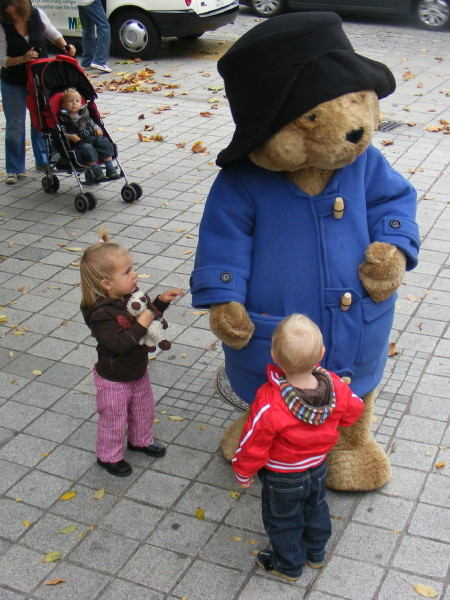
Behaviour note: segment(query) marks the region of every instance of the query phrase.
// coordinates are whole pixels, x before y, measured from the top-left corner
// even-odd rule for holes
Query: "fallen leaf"
[[[47,582],[45,582],[45,585],[56,585],[61,583],[65,583],[65,580],[61,579],[54,579],[54,580]]]
[[[15,330],[11,332],[12,334],[13,335],[20,336],[25,334],[25,331],[24,331]]]
[[[71,262],[70,264],[73,266],[80,266],[80,263],[78,262]]]
[[[438,592],[433,587],[420,584],[414,584],[413,587],[416,592],[423,597],[428,598],[434,598],[439,596]]]
[[[239,498],[241,494],[238,492],[231,490],[230,491],[230,496],[234,499],[235,499]]]
[[[151,125],[148,124],[144,126],[144,131],[151,131],[155,128],[153,127],[155,126]]]
[[[162,412],[161,410],[161,414],[167,414],[168,411],[167,410],[163,410]]]
[[[145,279],[150,277],[150,275],[148,274],[141,274],[136,277],[139,279]]]
[[[197,311],[193,311],[192,314],[195,315],[202,315],[207,314],[208,311],[206,310],[201,310]]]
[[[138,116],[138,120],[142,120],[145,119],[145,115],[143,114],[142,114]]]
[[[187,255],[193,252],[193,250],[186,250],[182,252],[182,255]]]
[[[94,531],[94,526],[93,525],[89,525],[88,528],[88,530],[92,531],[93,529]]]
[[[446,467],[446,462],[444,461],[440,461],[435,464],[435,467],[436,469],[440,469],[444,467],[445,465]]]
[[[416,302],[416,300],[413,294],[408,294],[407,293],[406,298],[412,302]]]
[[[247,543],[250,545],[255,545],[256,541],[255,543],[255,540],[251,540]]]
[[[146,136],[142,134],[139,131],[138,135],[138,139],[143,142],[160,142],[164,141],[164,137],[159,134],[156,134],[152,136]]]
[[[64,501],[67,500],[74,498],[77,494],[77,492],[75,491],[69,491],[65,493],[60,497],[60,500]]]
[[[400,352],[396,347],[395,343],[394,342],[390,342],[392,343],[389,343],[388,352],[388,356],[390,357],[399,354]]]
[[[14,356],[14,352],[10,351],[9,353],[8,351],[8,357],[13,357]]]
[[[48,289],[53,290],[57,290],[61,289],[60,287],[56,286],[49,285],[48,287],[47,285]]]
[[[195,153],[201,153],[206,152],[206,148],[201,141],[198,141],[194,143],[191,149],[192,152]]]
[[[198,519],[200,520],[204,520],[205,518],[204,511],[202,508],[198,507],[196,510],[195,514]]]
[[[0,322],[7,322],[7,316],[3,314],[4,315],[0,315]]]
[[[153,423],[159,423],[160,421],[160,419],[156,418],[153,420]]]
[[[438,448],[441,450],[447,450],[448,448],[448,447],[443,445],[439,445]]]
[[[232,536],[232,539],[235,541],[242,541],[242,537],[236,536]]]
[[[183,417],[177,416],[169,416],[168,418],[173,421],[183,421],[184,419]]]
[[[387,146],[395,144],[393,140],[383,140],[381,143],[382,146]]]
[[[39,370],[35,369],[31,371],[33,372],[32,373],[37,376],[42,375],[42,372]]]
[[[74,524],[74,525],[67,526],[67,527],[59,531],[61,532],[58,533],[65,534],[69,534],[74,532],[78,529],[78,525]]]
[[[32,524],[27,520],[24,520],[23,522],[23,526],[28,527]]]
[[[406,71],[403,75],[403,79],[406,81],[414,78],[415,76],[412,72],[408,71]]]
[[[49,454],[46,452],[45,452],[41,454],[41,457],[44,458],[48,457]]]
[[[205,425],[203,424],[202,423],[199,427],[200,430],[205,430]]]
[[[423,88],[424,86],[423,82],[418,82],[417,87],[418,88]]]
[[[98,500],[99,499],[103,498],[104,494],[105,494],[105,490],[104,488],[100,488],[100,489],[96,491],[93,495],[93,498]]]
[[[390,454],[391,454],[395,453],[396,449],[396,441],[394,441],[390,449]]]
[[[73,252],[81,252],[82,250],[82,248],[78,247],[66,247],[66,250]]]
[[[393,534],[395,535],[399,535],[401,532],[401,530],[393,530]]]
[[[177,148],[184,148],[186,146],[186,142],[181,142],[176,144]]]
[[[202,111],[201,113],[200,111],[200,116],[205,117],[212,117],[213,115],[213,113],[211,113],[208,111]]]
[[[47,562],[45,563],[53,562],[60,559],[62,553],[60,552],[62,551],[54,551],[45,555],[42,562]]]

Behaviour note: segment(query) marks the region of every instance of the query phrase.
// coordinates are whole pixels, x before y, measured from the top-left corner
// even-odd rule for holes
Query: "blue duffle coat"
[[[243,304],[255,326],[253,337],[244,349],[236,350],[224,345],[226,371],[233,389],[244,400],[251,403],[259,386],[265,382],[266,365],[270,362],[271,335],[278,322],[295,311],[309,316],[322,329],[326,353],[321,363],[324,368],[351,379],[351,387],[359,397],[375,388],[383,375],[397,294],[378,304],[368,296],[358,276],[358,268],[370,243],[377,241],[393,244],[405,253],[409,270],[416,265],[419,246],[419,232],[415,221],[416,193],[413,187],[391,167],[376,147],[370,146],[354,163],[336,171],[321,195],[309,196],[280,174],[255,166],[248,159],[223,168],[211,188],[200,227],[198,248],[191,283],[193,306],[200,307],[235,301]],[[345,202],[341,220],[334,217],[333,208],[337,196]],[[347,291],[353,296],[351,306],[345,312],[341,308],[341,298]]]

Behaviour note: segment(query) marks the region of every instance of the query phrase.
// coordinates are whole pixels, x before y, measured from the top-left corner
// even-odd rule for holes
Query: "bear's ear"
[[[260,146],[249,155],[250,160],[256,165],[272,171],[295,171],[303,167],[306,160],[306,146],[304,136],[304,132],[295,127],[294,123],[289,123]]]

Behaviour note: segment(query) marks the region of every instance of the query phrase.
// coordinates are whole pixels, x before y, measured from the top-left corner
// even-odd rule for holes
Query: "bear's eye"
[[[315,113],[311,113],[311,114],[307,116],[307,119],[312,122],[313,121],[316,119],[316,115]]]

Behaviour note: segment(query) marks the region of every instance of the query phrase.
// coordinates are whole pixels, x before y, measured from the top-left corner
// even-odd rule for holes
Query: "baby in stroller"
[[[109,138],[103,136],[103,130],[90,117],[87,104],[82,105],[82,97],[76,88],[68,88],[62,93],[61,104],[62,108],[58,116],[62,131],[70,147],[79,151],[84,163],[92,169],[93,179],[95,183],[111,180],[119,179],[121,176],[113,165],[112,158],[114,150]],[[106,177],[98,163],[99,159],[104,161],[106,169]]]

